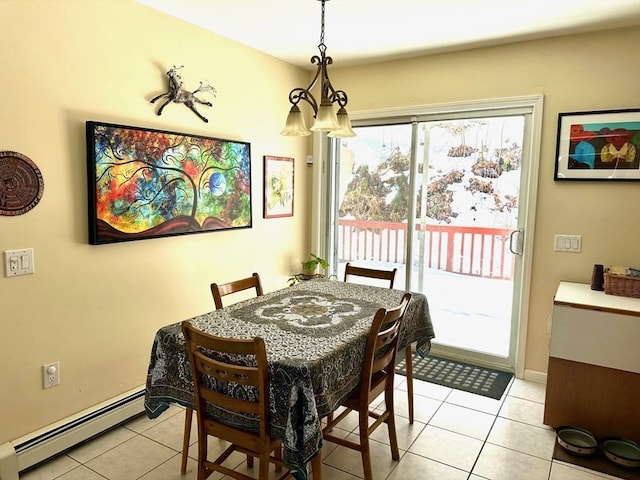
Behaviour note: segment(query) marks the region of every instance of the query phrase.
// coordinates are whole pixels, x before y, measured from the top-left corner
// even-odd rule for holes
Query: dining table
[[[270,435],[282,440],[284,461],[296,479],[304,480],[308,477],[307,466],[311,462],[315,480],[321,479],[321,462],[319,453],[322,446],[321,419],[331,414],[359,383],[367,336],[375,313],[380,308],[392,308],[398,306],[405,291],[324,279],[314,279],[249,299],[188,319],[193,326],[212,335],[231,338],[249,338],[260,337],[265,340],[269,365]],[[195,409],[193,382],[180,322],[159,328],[154,338],[146,381],[145,408],[148,418],[156,418],[173,403]],[[426,295],[413,292],[402,323],[398,349],[404,349],[415,342],[418,354],[426,355],[435,336]],[[247,428],[242,419],[218,409],[219,420],[234,426]]]

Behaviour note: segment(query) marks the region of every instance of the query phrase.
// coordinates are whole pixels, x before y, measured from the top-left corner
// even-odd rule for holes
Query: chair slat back
[[[383,308],[379,309],[375,316],[368,336],[361,379],[362,385],[370,385],[372,377],[379,372],[383,372],[389,375],[393,375],[395,364],[401,324],[408,304],[411,299],[411,293],[405,293],[400,303],[397,307],[388,310]]]
[[[255,415],[258,423],[261,435],[266,435],[269,423],[268,392],[268,365],[264,340],[257,337],[253,339],[232,339],[213,336],[198,330],[185,320],[182,326],[193,377],[197,412],[207,412],[207,402],[231,412]],[[241,387],[245,392],[242,399],[232,394]],[[215,423],[216,419],[208,418]]]
[[[258,369],[249,367],[236,367],[219,361],[213,360],[199,352],[195,352],[194,356],[195,368],[199,377],[204,378],[208,377],[216,380],[216,385],[230,383],[249,387],[253,387],[257,389],[260,381]],[[237,399],[208,387],[207,381],[200,388],[200,395],[204,400],[224,409],[244,413],[258,415],[260,414],[260,406],[259,402]]]
[[[220,309],[223,308],[222,297],[227,295],[254,288],[256,292],[256,296],[263,296],[263,291],[260,279],[258,273],[253,273],[252,276],[223,284],[212,283],[210,287],[213,296],[216,309]]]
[[[385,280],[389,281],[389,288],[393,288],[394,281],[397,270],[397,268],[390,270],[376,269],[354,266],[347,262],[345,269],[344,281],[348,282],[350,276],[357,276]]]

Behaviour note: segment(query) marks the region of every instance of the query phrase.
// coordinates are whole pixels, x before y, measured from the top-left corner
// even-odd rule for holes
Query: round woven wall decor
[[[24,214],[36,206],[42,197],[44,186],[42,174],[33,161],[21,153],[10,151],[0,151],[0,215],[13,216]]]

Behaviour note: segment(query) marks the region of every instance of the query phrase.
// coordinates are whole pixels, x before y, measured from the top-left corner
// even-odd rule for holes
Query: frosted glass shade
[[[309,130],[316,131],[331,131],[341,129],[333,106],[330,102],[329,104],[321,104],[318,110],[315,121],[313,125]]]
[[[328,135],[329,137],[340,138],[355,137],[356,133],[353,131],[349,117],[347,112],[345,108],[341,107],[337,113],[337,117],[340,128],[336,130],[331,131]]]
[[[301,111],[297,105],[293,105],[287,117],[285,127],[280,133],[285,136],[307,136],[311,134],[310,130],[307,128],[303,117]]]

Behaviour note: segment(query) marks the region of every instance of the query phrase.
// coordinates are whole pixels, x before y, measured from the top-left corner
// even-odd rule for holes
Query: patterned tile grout
[[[515,395],[511,395],[513,387],[515,383],[515,378],[508,386],[502,398],[499,400],[500,404],[496,412],[492,413],[482,410],[481,406],[473,407],[473,400],[466,405],[459,405],[460,399],[456,400],[453,389],[441,398],[436,398],[425,395],[415,394],[421,397],[427,398],[431,401],[439,403],[427,421],[415,421],[421,426],[421,430],[415,436],[411,435],[410,440],[401,451],[401,457],[399,462],[393,466],[391,470],[385,479],[399,478],[393,474],[402,464],[403,459],[409,459],[408,455],[416,456],[425,459],[425,461],[440,465],[443,468],[454,469],[466,473],[465,479],[470,480],[476,480],[480,479],[493,480],[490,478],[481,476],[474,472],[482,454],[488,445],[512,451],[522,455],[526,455],[549,463],[548,473],[545,478],[548,480],[553,480],[552,476],[554,463],[559,463],[568,468],[572,468],[572,466],[557,462],[550,458],[543,458],[542,456],[519,451],[511,447],[492,442],[489,438],[496,427],[496,423],[499,418],[510,422],[514,422],[523,426],[537,428],[535,429],[545,430],[550,427],[538,425],[533,425],[519,419],[513,419],[502,416],[505,400],[510,397],[539,404],[535,399],[526,398],[526,386],[521,388],[521,390],[514,391]],[[474,460],[469,472],[448,464],[411,451],[411,449],[416,443],[427,427],[429,426],[455,433],[474,440],[483,442]],[[137,477],[138,480],[164,465],[175,460],[176,456],[179,456],[180,452],[156,439],[149,436],[149,430],[154,427],[168,420],[174,416],[179,414],[183,411],[182,407],[177,407],[172,414],[164,419],[145,425],[141,418],[135,418],[130,420],[130,429],[125,422],[121,427],[133,434],[131,437],[109,448],[98,455],[89,459],[85,459],[81,462],[74,459],[66,453],[64,454],[68,459],[77,463],[71,470],[60,473],[60,472],[47,476],[46,470],[47,462],[39,469],[42,474],[37,471],[32,474],[30,472],[24,476],[24,480],[28,480],[31,478],[41,480],[64,480],[68,478],[78,478],[79,471],[73,476],[72,471],[83,468],[87,469],[98,478],[109,480],[119,480],[121,479],[107,477],[97,472],[88,465],[91,461],[107,453],[137,436],[149,440],[155,444],[166,448],[175,453],[175,454],[153,466],[150,470]],[[474,412],[492,415],[491,424],[483,440],[461,432],[437,426],[432,423],[435,417],[445,404],[453,405]],[[589,478],[615,478],[602,476],[598,472],[582,469],[581,471]],[[331,467],[345,474],[344,478],[362,478],[351,471],[346,471],[333,467]],[[406,396],[406,390],[399,388],[402,384],[395,387],[401,395]],[[405,417],[398,415],[400,422],[404,421],[408,421]],[[385,444],[379,440],[372,439],[375,443]],[[340,447],[335,447],[328,455],[336,451]],[[541,388],[534,385],[532,391]],[[174,478],[185,478],[178,475]],[[343,478],[341,473],[339,478]],[[23,475],[19,476],[22,480]]]

